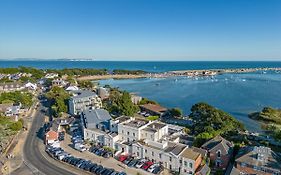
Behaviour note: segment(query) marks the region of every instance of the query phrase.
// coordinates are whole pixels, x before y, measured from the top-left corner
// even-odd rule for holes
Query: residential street
[[[40,129],[44,122],[44,115],[45,114],[41,113],[41,109],[44,107],[40,106],[37,111],[31,127],[29,128],[29,132],[25,143],[23,153],[24,151],[24,163],[19,169],[15,170],[12,174],[15,174],[22,175],[22,172],[26,172],[26,174],[29,174],[27,168],[27,166],[30,172],[31,170],[33,174],[41,174],[64,175],[68,175],[83,174],[79,170],[72,167],[66,165],[60,162],[54,160],[47,155],[44,150],[43,140],[39,138],[44,135],[43,134],[41,129]],[[39,131],[38,133],[36,132]]]

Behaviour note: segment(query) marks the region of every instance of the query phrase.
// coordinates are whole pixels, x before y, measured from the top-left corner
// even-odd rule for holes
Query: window
[[[220,158],[221,156],[221,151],[219,151],[221,150],[217,151],[217,157]]]
[[[245,167],[247,164],[243,162],[241,163],[241,167]]]
[[[170,163],[172,161],[172,157],[169,157]]]
[[[133,133],[134,138],[135,137],[135,133]]]
[[[191,163],[189,163],[189,167],[192,168],[193,168],[193,164]]]
[[[170,170],[172,170],[172,165],[169,166]]]
[[[122,130],[123,135],[124,134],[124,130]]]
[[[127,132],[127,136],[128,135],[131,133]]]
[[[151,152],[152,156],[154,156],[154,152],[153,151]]]
[[[187,162],[185,161],[184,160],[184,165],[187,166]]]
[[[139,157],[139,152],[137,152],[137,156]]]
[[[217,161],[216,164],[217,167],[220,167],[221,166],[221,162]]]
[[[145,149],[145,153],[147,153],[147,149]]]
[[[161,154],[159,154],[159,158],[161,159]]]

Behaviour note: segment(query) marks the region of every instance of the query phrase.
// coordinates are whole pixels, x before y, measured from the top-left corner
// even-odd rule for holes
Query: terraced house
[[[153,162],[159,162],[166,168],[173,171],[180,172],[180,174],[194,174],[204,166],[202,163],[203,157],[201,153],[195,149],[189,147],[188,145],[180,143],[181,129],[177,126],[174,128],[173,125],[169,125],[156,121],[148,121],[143,119],[123,116],[118,118],[109,120],[107,119],[103,121],[108,123],[107,124],[103,123],[103,128],[95,127],[91,129],[91,133],[84,135],[86,139],[92,140],[97,142],[101,145],[109,146],[118,151],[116,154],[121,154],[130,155],[139,158],[145,158]],[[170,131],[175,131],[175,128],[177,129],[177,133]],[[90,129],[84,129],[84,131]],[[209,170],[207,166],[207,171]]]

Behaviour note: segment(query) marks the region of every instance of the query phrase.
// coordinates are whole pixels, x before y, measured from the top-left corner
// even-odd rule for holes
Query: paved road
[[[59,162],[55,162],[56,166],[55,164],[49,162],[42,154],[39,149],[40,144],[42,144],[42,140],[37,136],[42,136],[43,132],[41,128],[41,131],[40,129],[44,122],[44,115],[41,111],[44,107],[40,106],[34,116],[34,119],[30,129],[29,128],[29,133],[26,139],[26,141],[23,149],[25,162],[33,172],[35,174],[41,174],[38,172],[41,172],[47,175],[76,175],[71,172],[58,166],[64,166],[63,164]]]

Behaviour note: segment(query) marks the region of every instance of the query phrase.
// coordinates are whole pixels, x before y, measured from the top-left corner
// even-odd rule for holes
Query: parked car
[[[105,158],[113,157],[113,153],[109,151],[108,151],[102,156]]]
[[[147,170],[152,164],[153,166],[153,162],[149,161],[148,161],[146,162],[145,162],[141,168],[145,170]]]
[[[81,152],[86,151],[86,147],[82,144],[80,143],[76,143],[74,146],[75,149]]]
[[[128,156],[126,155],[120,155],[118,159],[121,163],[122,162],[126,160]]]
[[[141,168],[146,161],[146,159],[140,159],[136,165],[134,166],[137,168]]]
[[[156,166],[152,172],[154,174],[159,174],[163,169],[163,167],[161,166],[157,166],[157,168]]]
[[[126,160],[123,161],[124,164],[128,165],[128,163],[132,160],[134,159],[131,157],[127,157]]]
[[[119,175],[128,175],[124,172],[120,172],[120,173],[117,174]]]
[[[160,167],[160,164],[157,163],[152,165],[147,169],[147,171],[152,173],[155,168]]]
[[[130,161],[128,165],[130,167],[135,167],[135,166],[138,162],[138,160],[136,159],[134,159]]]

